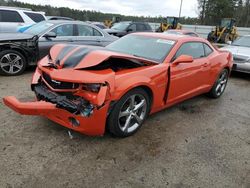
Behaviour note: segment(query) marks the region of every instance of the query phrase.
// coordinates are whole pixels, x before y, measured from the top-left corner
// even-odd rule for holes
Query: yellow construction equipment
[[[229,41],[233,41],[239,36],[238,33],[236,25],[236,20],[232,18],[223,18],[220,23],[220,25],[216,26],[208,35],[207,39],[211,42],[220,43],[228,43]]]
[[[117,23],[121,21],[121,17],[115,16],[111,19],[113,20],[104,20],[104,25],[109,28],[110,28],[114,25],[113,24]]]
[[[160,26],[157,30],[157,32],[163,32],[168,30],[169,29],[182,29],[182,25],[179,22],[179,18],[177,17],[168,17],[164,20],[165,21],[161,23]]]

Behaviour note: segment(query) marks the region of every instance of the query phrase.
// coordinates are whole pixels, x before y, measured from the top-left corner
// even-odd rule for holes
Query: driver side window
[[[136,25],[134,24],[131,25],[127,28],[132,30],[129,32],[135,32],[136,30]]]
[[[66,25],[61,25],[53,29],[52,32],[56,33],[57,36],[73,36],[73,24],[64,24]]]
[[[191,56],[195,59],[196,59],[200,58],[205,57],[204,48],[202,43],[198,42],[187,42],[189,43],[185,43],[180,47],[175,56],[175,59],[182,55],[187,55]]]

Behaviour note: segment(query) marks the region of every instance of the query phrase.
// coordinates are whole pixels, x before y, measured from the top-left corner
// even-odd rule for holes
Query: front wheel
[[[143,89],[137,88],[133,90],[132,90],[123,96],[115,105],[110,114],[108,118],[108,128],[111,133],[115,136],[120,137],[126,137],[131,135],[135,133],[141,126],[148,115],[150,110],[150,101],[149,96]]]
[[[8,76],[13,76],[22,74],[25,69],[27,65],[26,59],[24,58],[22,54],[14,50],[7,50],[0,52],[0,74]]]
[[[229,71],[227,69],[223,69],[223,70],[220,74],[215,83],[213,87],[208,94],[210,97],[215,98],[219,98],[224,92],[227,85],[228,80],[229,76]]]

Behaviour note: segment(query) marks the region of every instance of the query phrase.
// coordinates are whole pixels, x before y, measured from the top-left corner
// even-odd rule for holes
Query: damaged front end
[[[75,47],[70,46],[72,51],[67,54],[63,53],[62,59],[60,59],[60,52],[69,47],[61,45],[62,46],[54,46],[51,50],[51,54],[45,57],[40,61],[32,79],[31,87],[36,96],[36,100],[31,102],[20,102],[14,97],[8,97],[4,98],[4,103],[18,113],[26,115],[39,115],[44,116],[53,121],[66,127],[87,135],[103,135],[105,131],[106,120],[109,111],[112,98],[115,92],[115,77],[117,72],[124,71],[131,69],[139,69],[152,64],[152,63],[146,60],[141,60],[136,57],[117,54],[113,52],[103,51],[94,51],[90,52],[83,47]]]

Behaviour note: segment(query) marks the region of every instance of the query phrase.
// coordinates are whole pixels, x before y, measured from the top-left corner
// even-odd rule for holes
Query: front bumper
[[[46,117],[51,120],[65,127],[76,131],[86,135],[95,136],[103,135],[105,131],[105,126],[107,114],[108,113],[109,103],[107,103],[99,109],[95,109],[93,110],[93,114],[89,117],[84,117],[81,115],[76,115],[71,113],[66,110],[59,108],[56,107],[56,104],[51,104],[53,103],[43,101],[25,102],[21,102],[11,95],[10,97],[5,97],[3,100],[5,105],[6,105],[15,111],[21,114],[26,115],[38,115]],[[72,118],[79,122],[79,126],[74,126],[72,122]]]

